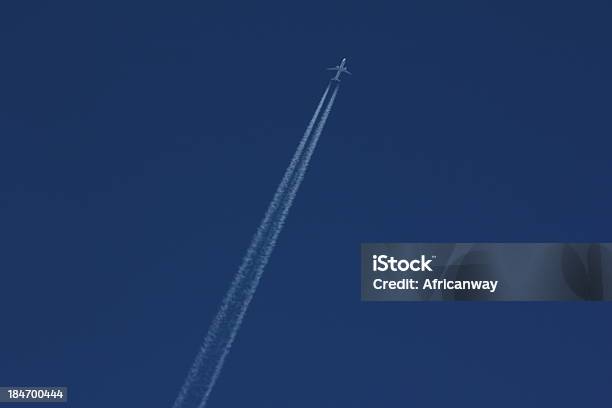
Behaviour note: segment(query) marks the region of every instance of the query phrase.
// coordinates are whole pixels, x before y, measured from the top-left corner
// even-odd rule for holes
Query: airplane
[[[346,58],[343,58],[340,64],[337,66],[331,68],[327,68],[327,70],[337,71],[336,75],[331,79],[333,81],[340,82],[340,76],[342,73],[346,73],[350,75],[353,75],[345,68]]]

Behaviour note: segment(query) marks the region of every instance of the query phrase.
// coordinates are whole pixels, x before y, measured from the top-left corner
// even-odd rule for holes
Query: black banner
[[[361,299],[365,301],[443,301],[466,300],[493,301],[564,301],[587,300],[593,301],[612,300],[612,243],[372,243],[362,245],[362,280]]]

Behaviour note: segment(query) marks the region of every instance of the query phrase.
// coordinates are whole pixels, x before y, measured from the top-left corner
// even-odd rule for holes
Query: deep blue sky
[[[610,51],[612,6],[606,1],[581,2],[539,1],[499,2],[415,1],[387,5],[376,2],[254,2],[203,1],[157,2],[67,2],[3,2],[0,8],[0,267],[1,278],[0,385],[69,385],[73,407],[170,407],[199,344],[330,75],[322,69],[346,57],[354,75],[345,80],[299,196],[209,406],[214,407],[479,407],[606,406],[612,357],[611,303],[516,303],[372,304],[359,302],[359,243],[383,241],[611,241],[612,58]]]

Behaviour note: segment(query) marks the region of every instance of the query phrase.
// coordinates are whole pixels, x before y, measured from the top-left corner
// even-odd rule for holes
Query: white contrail
[[[294,179],[291,184],[285,200],[283,200],[279,216],[274,219],[273,224],[270,230],[272,235],[269,240],[266,240],[267,245],[262,255],[263,259],[262,264],[266,264],[270,255],[275,246],[278,235],[282,229],[290,209],[297,194],[297,192],[304,178],[312,156],[315,150],[325,125],[334,103],[339,88],[339,84],[337,84],[319,122],[317,127],[299,166],[296,171],[293,177]]]
[[[175,402],[172,408],[179,408],[193,406],[204,407],[223,366],[224,361],[231,347],[273,248],[272,239],[275,243],[281,228],[276,227],[270,232],[270,226],[282,226],[284,219],[279,223],[275,218],[287,216],[288,210],[284,197],[288,188],[293,189],[292,181],[306,144],[314,127],[330,88],[329,84],[324,92],[312,118],[280,183],[261,223],[244,257],[241,265],[233,280],[231,285],[222,302],[220,309],[215,317]],[[283,204],[281,212],[276,211],[281,203]],[[318,125],[316,133],[321,133]]]

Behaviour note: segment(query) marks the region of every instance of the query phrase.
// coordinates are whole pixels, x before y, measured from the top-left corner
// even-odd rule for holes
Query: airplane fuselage
[[[350,73],[345,66],[346,62],[346,58],[343,58],[340,64],[335,67],[331,68],[327,69],[330,70],[336,71],[335,77],[331,78],[332,81],[340,82],[340,77],[342,73],[345,73],[350,74]]]

